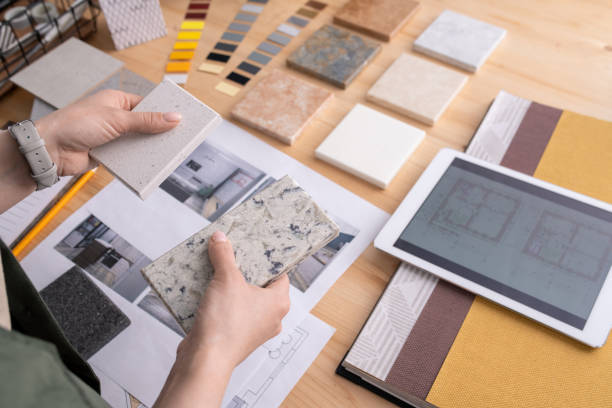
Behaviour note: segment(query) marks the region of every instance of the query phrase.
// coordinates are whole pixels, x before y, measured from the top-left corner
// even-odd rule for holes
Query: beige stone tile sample
[[[367,94],[367,99],[379,105],[405,115],[429,125],[433,125],[465,84],[467,80],[467,76],[445,67],[418,57],[408,54],[403,54],[398,57],[369,90]]]
[[[235,119],[259,130],[270,136],[290,145],[294,142],[306,126],[313,118],[334,96],[331,92],[275,68],[272,73],[260,80],[232,110],[232,115]]]
[[[340,123],[320,145],[315,151],[316,157],[336,166],[381,188],[386,188],[405,162],[425,137],[425,132],[419,129],[358,103],[343,119]]]
[[[16,74],[11,77],[11,81],[56,108],[62,108],[82,97],[119,71],[123,65],[122,62],[74,37],[69,39]]]
[[[420,7],[420,3],[412,0],[350,0],[334,15],[334,23],[355,30],[360,31],[377,39],[385,41],[390,41],[417,11]]]
[[[133,110],[137,112],[178,112],[182,114],[182,120],[177,126],[169,131],[154,135],[131,133],[91,150],[90,155],[102,164],[143,199],[153,192],[203,141],[205,137],[221,123],[221,118],[217,113],[172,81],[164,80],[149,93]]]
[[[236,261],[247,283],[259,286],[264,286],[295,267],[299,263],[334,239],[339,233],[339,228],[298,184],[291,177],[286,176],[245,201],[144,268],[142,273],[187,333],[191,329],[198,306],[214,274],[214,269],[208,257],[208,240],[216,230],[223,231],[231,242],[236,256]]]

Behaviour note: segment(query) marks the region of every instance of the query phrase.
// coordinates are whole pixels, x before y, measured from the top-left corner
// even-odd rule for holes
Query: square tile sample
[[[62,108],[75,101],[119,71],[123,65],[122,62],[93,47],[82,41],[73,37],[69,39],[16,74],[11,77],[11,81],[56,108]]]
[[[355,30],[360,31],[377,39],[385,41],[390,41],[417,11],[420,7],[419,2],[411,0],[350,0],[334,15],[334,23]]]
[[[327,90],[311,84],[277,69],[258,82],[234,108],[231,113],[233,118],[259,130],[268,135],[290,145],[294,142],[314,116],[333,98],[333,94]]]
[[[245,201],[143,269],[142,273],[187,333],[192,327],[196,310],[214,274],[207,252],[209,238],[217,230],[223,231],[232,243],[238,265],[247,282],[259,286],[264,286],[290,270],[303,260],[338,236],[339,228],[294,180],[286,176]]]
[[[46,287],[40,291],[40,295],[59,324],[70,343],[81,355],[85,360],[93,355],[131,324],[129,319],[103,292],[97,285],[92,282],[83,269],[74,266]]]
[[[467,76],[450,69],[418,57],[408,54],[402,54],[385,72],[370,89],[367,94],[367,99],[379,105],[410,117],[429,125],[433,125],[467,81]]]
[[[425,132],[358,103],[321,144],[315,151],[315,156],[336,166],[381,188],[386,188],[405,162],[425,137]]]
[[[345,89],[361,71],[372,58],[380,51],[381,47],[377,42],[367,39],[343,29],[337,28],[327,24],[315,32],[286,60],[288,66],[326,81],[340,88]]]
[[[132,110],[138,112],[181,112],[182,121],[172,130],[155,135],[127,134],[106,144],[93,149],[89,154],[106,167],[112,173],[144,199],[167,178],[222,120],[218,114],[172,81],[164,80]]]
[[[413,43],[413,49],[417,51],[470,72],[476,72],[505,36],[506,30],[446,9]]]
[[[167,32],[159,1],[143,0],[125,0],[121,1],[107,0],[100,0],[100,4],[109,28],[116,49],[120,50],[132,46],[158,38],[166,36]]]

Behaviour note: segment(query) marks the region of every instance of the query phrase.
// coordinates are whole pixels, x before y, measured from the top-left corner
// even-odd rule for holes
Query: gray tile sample
[[[414,50],[453,65],[470,72],[476,72],[505,36],[507,30],[446,9],[413,43]]]
[[[54,107],[48,104],[40,99],[35,97],[33,101],[30,117],[31,121],[36,121],[43,117],[48,115],[56,110]]]
[[[241,13],[237,13],[235,17],[235,20],[248,22],[252,23],[253,22],[257,19],[257,16],[251,14]]]
[[[266,42],[262,42],[257,48],[258,50],[269,53],[269,54],[276,55],[281,51],[281,48],[275,45]]]
[[[300,33],[300,29],[297,28],[286,24],[282,24],[277,27],[277,31],[288,35],[292,37],[296,36]]]
[[[217,42],[214,47],[214,48],[222,51],[231,52],[235,51],[238,45],[226,43],[221,42]]]
[[[339,228],[294,180],[286,176],[253,196],[143,269],[142,273],[172,312],[187,333],[192,327],[196,310],[214,274],[207,252],[209,238],[217,230],[224,231],[233,246],[237,263],[246,281],[254,285],[263,286],[289,271],[307,257],[324,246],[339,234]]]
[[[251,26],[247,24],[236,23],[234,21],[232,24],[231,22],[228,28],[229,30],[241,32],[247,32],[250,30]]]
[[[121,71],[125,68],[123,68],[117,72],[100,84],[93,89],[87,92],[84,96],[88,96],[96,93],[100,91],[109,89],[112,90],[119,90],[121,85]]]
[[[16,74],[11,77],[11,81],[56,108],[64,107],[80,98],[120,70],[123,65],[122,62],[91,46],[73,37],[69,39]]]
[[[79,267],[74,266],[42,290],[40,294],[62,329],[68,340],[84,359],[88,359],[129,326],[131,322],[127,316],[86,276],[86,272]]]
[[[244,37],[244,35],[236,33],[226,32],[224,32],[221,38],[224,40],[236,42],[238,42],[238,43],[242,41]]]
[[[254,51],[246,58],[252,61],[256,62],[260,64],[265,65],[271,60],[271,57],[265,55]]]
[[[146,135],[133,133],[125,135],[108,143],[93,149],[89,155],[102,164],[124,183],[144,199],[167,178],[204,139],[209,133],[220,124],[221,118],[217,113],[170,80],[164,80],[132,110],[138,112],[181,112],[182,121],[174,128],[169,131],[155,135]]]
[[[263,11],[264,7],[247,3],[241,7],[241,10],[248,12],[253,12],[251,13],[259,14]]]
[[[308,24],[309,20],[295,16],[291,16],[287,21],[288,22],[295,25],[303,28],[304,27]]]
[[[269,1],[267,0],[250,0],[248,1],[262,4],[265,4]]]
[[[275,32],[275,33],[270,34],[267,38],[267,40],[281,45],[286,46],[291,40],[291,39],[283,35],[279,34]]]
[[[381,49],[381,44],[350,32],[330,25],[325,25],[311,35],[304,44],[291,54],[287,60],[288,66],[326,81],[343,89],[347,87],[368,63]]]
[[[238,65],[237,69],[239,69],[249,73],[253,75],[255,75],[259,72],[261,68],[257,66],[251,64],[245,61],[243,61]]]
[[[120,72],[120,88],[122,91],[142,96],[148,95],[156,86],[155,83],[127,69],[122,69]]]

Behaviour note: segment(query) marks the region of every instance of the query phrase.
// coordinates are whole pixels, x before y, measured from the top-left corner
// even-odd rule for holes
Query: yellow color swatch
[[[231,85],[224,82],[221,82],[214,88],[218,91],[230,96],[235,96],[239,91],[240,93],[240,88]]]
[[[187,72],[189,71],[191,62],[178,62],[170,61],[169,63],[168,61],[166,68],[166,72],[171,73],[178,73]]]
[[[198,71],[206,72],[208,73],[217,74],[221,73],[225,66],[221,65],[208,63],[204,62],[206,63],[202,63],[198,68]]]
[[[182,40],[199,40],[201,36],[201,32],[197,31],[180,31],[178,34],[177,39]]]
[[[181,50],[192,50],[196,49],[198,44],[197,42],[187,41],[176,41],[174,45],[174,49]]]
[[[205,22],[201,21],[184,21],[181,25],[181,30],[201,30],[205,27]]]
[[[469,407],[473,408],[508,407],[612,407],[612,336],[602,348],[594,349],[477,296],[427,397],[427,401],[441,407]],[[612,124],[592,118],[564,111],[535,172],[536,177],[608,202],[612,202]]]
[[[194,51],[172,51],[169,58],[171,60],[189,60],[193,59],[194,55]]]

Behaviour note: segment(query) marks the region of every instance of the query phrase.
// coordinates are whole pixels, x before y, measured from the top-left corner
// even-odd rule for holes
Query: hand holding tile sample
[[[238,120],[290,145],[294,142],[316,113],[322,109],[333,97],[332,93],[320,87],[311,84],[276,68],[272,73],[261,80],[232,110],[232,116]]]
[[[187,333],[191,329],[199,303],[215,273],[208,257],[208,240],[216,230],[223,231],[232,243],[238,265],[247,282],[261,287],[292,269],[303,260],[338,236],[339,228],[294,180],[286,176],[250,198],[143,269],[142,273],[165,303]]]
[[[321,144],[314,153],[317,157],[361,178],[381,188],[386,188],[407,159],[418,146],[425,136],[425,132],[358,103],[343,119],[340,123]]]
[[[413,16],[420,7],[419,2],[412,0],[350,0],[334,15],[334,23],[352,29],[360,31],[377,39],[385,41],[390,41],[392,37],[396,35],[404,24]]]
[[[344,90],[365,67],[370,60],[380,51],[381,47],[379,43],[362,37],[346,30],[329,25],[325,25],[310,36],[303,45],[291,54],[287,60],[287,66],[306,73],[328,82]]]
[[[217,113],[170,80],[164,80],[132,110],[136,112],[179,112],[182,116],[181,122],[174,128],[169,131],[154,135],[150,135],[131,133],[91,150],[90,155],[104,166],[129,187],[144,199],[167,178],[204,139],[215,128],[221,123],[221,118]]]
[[[470,72],[476,72],[505,36],[506,30],[446,9],[413,43],[413,49],[417,51]]]
[[[367,95],[367,99],[377,104],[420,121],[429,125],[433,125],[467,81],[467,76],[442,66],[414,56],[409,54],[401,54],[369,90]]]

